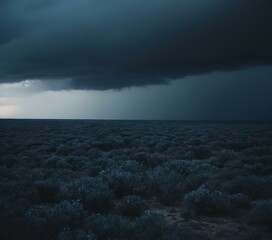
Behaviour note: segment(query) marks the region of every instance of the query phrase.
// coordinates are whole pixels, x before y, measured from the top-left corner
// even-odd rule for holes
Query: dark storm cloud
[[[220,0],[114,0],[77,0],[15,0],[11,1],[1,0],[0,8],[0,82],[14,82],[29,79],[43,79],[47,82],[59,80],[66,80],[67,84],[52,84],[51,88],[74,89],[107,89],[163,83],[167,83],[169,79],[180,78],[185,76],[205,73],[217,70],[231,70],[272,63],[272,13],[272,0]]]

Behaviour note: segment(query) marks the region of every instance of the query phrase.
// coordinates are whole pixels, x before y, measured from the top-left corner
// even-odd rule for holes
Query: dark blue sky
[[[272,0],[249,0],[245,1],[229,0],[136,0],[101,1],[97,0],[17,0],[11,1],[1,0],[0,8],[0,117],[78,118],[158,119],[205,120],[272,120],[272,98],[270,93],[272,89],[272,13]]]

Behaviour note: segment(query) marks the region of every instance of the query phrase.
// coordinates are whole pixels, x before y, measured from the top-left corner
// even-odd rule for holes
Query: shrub
[[[112,168],[101,172],[100,175],[109,185],[110,189],[112,189],[116,196],[119,197],[123,197],[127,195],[134,194],[138,194],[143,192],[145,188],[144,184],[143,183],[143,179],[142,175],[137,173],[135,174],[128,171],[123,171],[122,169],[118,168]]]
[[[129,155],[131,154],[131,150],[129,149],[125,149],[121,148],[123,149],[113,149],[108,155],[109,158],[119,161],[117,160],[124,160],[129,159]]]
[[[162,240],[187,240],[206,239],[202,236],[196,236],[196,234],[194,234],[190,227],[185,224],[180,224],[178,225],[170,225],[165,231],[162,237]]]
[[[230,160],[234,160],[235,158],[235,152],[232,150],[225,149],[223,150],[220,152],[219,151],[218,158],[218,165],[219,167],[223,167],[226,162]]]
[[[198,173],[192,174],[185,178],[184,182],[183,183],[182,190],[184,194],[185,194],[192,191],[197,189],[206,182],[209,177],[209,175],[202,172],[203,173]]]
[[[65,227],[77,228],[81,224],[83,215],[83,209],[82,205],[79,201],[75,201],[67,202],[69,201],[64,201],[52,207],[46,206],[35,206],[31,208],[26,211],[25,216],[27,223],[27,227],[28,237],[31,239],[45,239],[56,238],[61,230]]]
[[[119,214],[129,217],[138,217],[143,214],[147,206],[147,205],[146,201],[141,198],[141,197],[133,195],[131,195],[123,198],[117,205],[115,211]]]
[[[72,152],[72,149],[66,145],[61,145],[57,147],[56,150],[56,154],[62,156],[66,156]]]
[[[144,171],[144,166],[140,163],[134,160],[122,160],[124,161],[119,161],[117,162],[118,166],[123,170],[121,171],[127,171],[133,173],[140,173]]]
[[[194,157],[197,159],[206,159],[210,157],[211,155],[211,151],[209,146],[205,145],[199,145],[201,146],[194,147],[193,151],[194,153]]]
[[[234,215],[238,211],[249,208],[251,203],[249,198],[242,194],[235,194],[229,195],[225,193],[218,191],[211,191],[203,187],[201,187],[196,190],[190,193],[186,194],[184,201],[185,207],[187,207],[187,213],[192,214],[209,215],[213,216],[226,215]]]
[[[144,239],[153,240],[157,240],[161,239],[164,234],[167,227],[167,225],[164,219],[161,215],[151,213],[147,213],[142,216],[136,220],[136,221],[134,229],[135,233],[135,239],[140,240]]]
[[[88,151],[88,158],[92,160],[95,159],[99,158],[103,156],[103,152],[101,151],[97,148],[92,148],[92,149]]]
[[[0,219],[1,217],[0,226],[0,238],[3,240],[18,239],[18,235],[19,236],[24,239],[26,232],[26,227],[25,222],[23,216],[26,210],[31,206],[31,202],[29,202],[24,199],[18,198],[19,199],[14,199],[11,197],[4,196],[0,196]]]
[[[258,201],[254,208],[252,210],[249,215],[249,222],[254,223],[260,224],[268,226],[272,228],[272,200],[270,199],[268,200],[264,200]]]
[[[50,156],[50,157],[46,159],[42,162],[42,166],[46,167],[47,168],[55,168],[59,160],[59,158],[55,156]]]
[[[241,193],[253,199],[253,200],[264,199],[272,198],[272,178],[270,177],[262,177],[250,176],[247,176],[243,177],[238,177],[234,179],[223,184],[222,183],[221,189],[229,193]]]
[[[102,150],[103,151],[109,151],[113,149],[122,148],[126,145],[125,144],[121,139],[107,138],[109,139],[102,139],[104,140],[100,141],[101,140],[93,142],[93,146]]]
[[[193,213],[203,215],[219,215],[228,213],[231,209],[230,199],[228,195],[218,191],[211,192],[207,189],[201,187],[196,190],[191,192],[191,193],[186,194],[184,201],[185,205],[188,209],[189,213]]]
[[[86,151],[90,149],[90,145],[89,144],[85,142],[80,142],[82,143],[77,143],[75,147],[77,149],[82,149],[82,150]]]
[[[15,154],[9,154],[1,156],[0,160],[0,164],[1,166],[5,166],[9,168],[17,165],[19,160],[18,156]]]
[[[232,208],[237,209],[246,209],[250,207],[251,203],[250,198],[240,193],[236,194],[234,194],[230,195],[230,201]]]
[[[86,167],[87,174],[90,176],[97,176],[101,171],[106,169],[114,165],[116,165],[115,164],[114,160],[106,158],[97,158],[99,159],[94,159],[88,163],[88,165]]]
[[[56,195],[59,189],[59,185],[48,180],[46,181],[39,181],[35,183],[36,188],[38,192],[39,200],[39,201],[43,203],[54,202],[56,201]]]
[[[134,235],[133,239],[138,240],[146,239],[151,240],[176,240],[180,239],[189,240],[197,239],[191,229],[186,224],[172,225],[168,224],[165,220],[163,216],[158,214],[152,213],[146,213],[136,220],[134,227]]]
[[[89,160],[86,156],[84,156],[70,155],[66,157],[65,160],[73,170],[81,170],[85,168]]]
[[[167,161],[163,166],[164,167],[174,171],[184,176],[188,176],[192,171],[194,163],[190,162],[192,161],[180,160],[169,160],[171,161]]]
[[[165,168],[159,167],[157,167],[148,172],[148,179],[149,191],[156,197],[157,197],[160,202],[167,205],[171,205],[177,201],[181,201],[181,200],[183,196],[183,185],[184,177],[181,175],[171,170]]]
[[[132,154],[132,159],[133,159],[141,163],[147,167],[151,167],[150,168],[154,167],[163,163],[167,160],[167,156],[161,153],[156,152],[151,154],[147,152],[138,152],[133,155]]]
[[[26,200],[33,203],[35,203],[39,200],[38,192],[33,183],[30,179],[24,178],[20,178],[21,181],[15,180],[17,181],[10,181],[6,183],[2,182],[0,184],[0,196],[10,196],[12,201],[15,200],[19,199]],[[18,176],[20,176],[20,173],[19,175],[17,171]],[[21,169],[24,170],[25,172],[25,169]]]
[[[60,188],[58,195],[58,198],[62,200],[68,199],[71,200],[78,200],[82,201],[84,208],[85,209],[92,212],[107,212],[112,206],[112,200],[113,196],[111,191],[106,183],[98,179],[93,178],[89,177],[83,177],[85,178],[78,179],[70,183],[63,184]]]
[[[98,239],[129,239],[131,238],[131,234],[132,226],[130,222],[127,218],[121,216],[115,215],[102,215],[98,214],[96,215],[92,215],[86,218],[84,222],[85,228],[88,229],[96,235]]]

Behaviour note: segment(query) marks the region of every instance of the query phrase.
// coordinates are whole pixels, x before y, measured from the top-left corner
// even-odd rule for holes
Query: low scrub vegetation
[[[199,123],[139,121],[80,121],[0,120],[0,239],[7,240],[28,239],[90,240],[119,239],[144,240],[239,239],[261,239],[271,239],[272,193],[272,125],[268,123]]]

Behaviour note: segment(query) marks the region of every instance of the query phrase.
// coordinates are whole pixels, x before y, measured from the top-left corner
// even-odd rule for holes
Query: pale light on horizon
[[[0,119],[1,117],[6,118],[11,117],[15,117],[19,110],[19,107],[15,105],[8,105],[4,106],[0,106]]]

